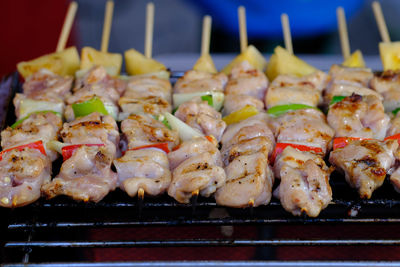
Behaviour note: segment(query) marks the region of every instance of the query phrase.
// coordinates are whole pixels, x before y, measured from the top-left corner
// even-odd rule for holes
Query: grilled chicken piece
[[[387,112],[391,112],[400,106],[400,72],[395,72],[390,70],[384,72],[380,75],[375,76],[371,81],[371,88],[375,90],[383,96],[383,104]]]
[[[183,142],[178,149],[168,154],[168,158],[170,163],[170,168],[172,171],[172,180],[167,193],[181,203],[189,203],[192,193],[198,191],[200,195],[208,197],[212,194],[225,183],[226,176],[223,168],[222,167],[221,155],[215,144],[203,137],[199,137],[191,140]]]
[[[223,134],[226,127],[226,123],[222,120],[221,113],[218,112],[205,101],[197,100],[199,101],[193,100],[181,104],[175,113],[175,116],[189,125],[193,128],[197,129],[201,132],[208,136],[211,135],[215,137],[219,143],[221,139]]]
[[[124,135],[126,140],[128,143],[128,149],[130,149],[142,146],[158,143],[168,143],[171,150],[174,147],[179,143],[179,139],[178,134],[176,131],[168,129],[162,122],[155,119],[151,116],[142,114],[144,115],[131,115],[126,119],[122,121],[121,126],[121,130]]]
[[[225,116],[230,114],[245,107],[246,106],[252,106],[256,108],[257,110],[262,111],[264,110],[264,105],[263,101],[248,95],[231,94],[229,95],[225,95],[224,103],[224,107],[222,112]]]
[[[225,86],[228,81],[228,77],[224,73],[220,73],[214,74],[206,72],[194,70],[190,70],[185,72],[184,76],[178,79],[174,87],[174,93],[188,93],[208,91],[218,91],[223,92]]]
[[[389,126],[390,121],[389,116],[384,113],[384,108],[382,102],[376,97],[372,95],[362,96],[353,94],[352,96],[347,97],[341,101],[331,105],[327,117],[328,124],[335,130],[335,137],[355,137],[368,138],[383,139]]]
[[[3,131],[1,133],[1,145],[4,150],[11,147],[15,147],[21,145],[36,142],[34,141],[42,140],[47,154],[51,161],[54,161],[58,156],[57,152],[50,150],[46,148],[46,143],[51,140],[58,140],[58,133],[62,126],[62,121],[60,117],[50,112],[46,113],[39,113],[31,115],[19,125],[14,128],[8,127]]]
[[[41,187],[50,181],[51,177],[51,163],[49,159],[38,150],[31,148],[25,148],[20,151],[16,150],[12,150],[3,154],[0,163],[0,206],[5,207],[18,207],[27,205],[35,201],[40,197]]]
[[[294,215],[299,216],[304,212],[311,217],[317,217],[322,209],[326,208],[332,199],[332,191],[329,182],[330,171],[321,157],[309,152],[304,152],[288,146],[283,151],[277,158],[274,167],[275,176],[281,179],[280,184],[274,192],[274,196],[280,199],[280,201],[285,210],[292,213]]]
[[[123,112],[122,113],[124,119],[131,114],[136,114],[143,113],[155,115],[161,114],[165,112],[171,112],[171,86],[170,81],[153,76],[138,76],[132,78],[128,83],[127,89],[124,95],[120,98],[118,102]]]
[[[322,112],[316,109],[310,109],[304,109],[288,112],[276,118],[269,120],[269,125],[276,137],[278,142],[297,143],[322,148],[323,152],[326,153],[330,142],[335,133],[333,129],[327,124],[325,116]]]
[[[91,87],[91,86],[104,88],[104,91],[110,92],[112,89],[118,92],[119,95],[121,95],[125,92],[126,88],[126,82],[120,79],[112,77],[108,75],[106,69],[102,66],[94,66],[85,73],[82,77],[77,79],[75,83],[74,92],[79,91],[84,87]]]
[[[137,195],[139,188],[143,189],[146,194],[153,196],[159,195],[165,192],[169,187],[171,180],[171,171],[170,173],[168,158],[166,153],[156,148],[145,148],[147,149],[133,150],[128,150],[123,157],[117,159],[113,162],[118,174],[118,182],[121,189],[127,192],[129,196],[133,197]]]
[[[52,101],[63,100],[72,87],[73,77],[65,77],[57,75],[46,69],[41,69],[32,75],[28,77],[23,85],[23,94],[28,98],[38,100],[48,101]]]
[[[268,80],[264,73],[252,67],[247,61],[243,61],[232,68],[231,74],[229,76],[229,80],[226,86],[225,90],[225,94],[230,95],[244,95],[251,96],[262,101],[263,101],[267,90],[268,84]]]
[[[388,130],[387,129],[386,137],[392,136],[397,134],[400,133],[400,112],[399,112],[394,116],[393,116],[390,122],[390,126]]]
[[[251,206],[265,205],[269,203],[271,198],[271,193],[274,180],[273,174],[268,164],[268,159],[266,155],[265,146],[263,146],[260,152],[249,154],[245,154],[235,157],[225,168],[227,178],[225,185],[218,189],[215,195],[215,198],[218,205],[240,208]]]
[[[76,144],[105,144],[106,147],[110,147],[110,151],[113,151],[113,156],[111,156],[112,159],[116,157],[117,149],[119,142],[119,134],[117,125],[115,121],[111,116],[105,115],[101,115],[96,112],[84,117],[81,117],[72,122],[68,123],[64,123],[63,128],[60,133],[62,138],[65,143]]]
[[[304,104],[312,106],[316,106],[322,102],[321,95],[322,90],[326,85],[327,75],[323,72],[317,71],[312,74],[306,76],[300,77],[289,75],[281,75],[274,79],[274,80],[268,88],[268,92],[265,98],[265,102],[268,109],[274,106],[294,103],[299,104]]]
[[[337,149],[331,152],[329,160],[332,165],[343,171],[344,171],[346,180],[350,185],[352,187],[357,189],[361,198],[370,198],[374,190],[382,185],[387,174],[395,162],[395,156],[394,154],[398,147],[398,143],[397,140],[388,140],[384,142],[376,140],[362,140],[360,141],[351,141],[346,147]]]
[[[221,141],[222,145],[221,153],[224,164],[226,166],[236,157],[242,155],[247,155],[255,153],[262,150],[266,153],[265,156],[268,157],[268,155],[272,153],[273,148],[275,144],[275,140],[272,132],[267,125],[267,115],[264,113],[260,113],[238,123],[229,125],[224,134]]]
[[[114,155],[114,149],[110,146],[82,146],[77,148],[70,158],[63,162],[60,172],[51,182],[43,186],[42,190],[47,197],[52,198],[58,195],[66,195],[71,197],[75,200],[89,202],[87,201],[98,202],[104,198],[108,193],[116,188],[117,182],[117,174],[111,170],[111,165]]]
[[[215,197],[218,204],[231,207],[242,207],[263,205],[268,204],[271,198],[271,194],[274,178],[268,164],[268,156],[272,151],[274,144],[274,137],[266,122],[266,114],[260,113],[236,124],[229,125],[222,139],[222,153],[227,179],[225,185],[218,189]]]
[[[344,82],[356,84],[360,85],[360,86],[368,88],[371,80],[374,76],[372,71],[368,68],[362,68],[346,67],[335,64],[333,64],[329,72],[329,80],[331,81]]]

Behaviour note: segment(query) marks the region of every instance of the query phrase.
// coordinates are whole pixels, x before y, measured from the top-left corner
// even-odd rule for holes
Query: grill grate
[[[83,260],[81,249],[112,248],[199,247],[264,247],[299,246],[400,246],[400,239],[392,238],[363,239],[357,238],[329,239],[322,237],[310,239],[296,237],[281,239],[272,236],[255,238],[198,238],[151,239],[137,240],[93,240],[85,239],[86,231],[107,228],[133,228],[144,227],[151,229],[162,226],[167,232],[170,227],[192,227],[203,226],[210,227],[231,226],[240,227],[252,225],[259,227],[269,227],[270,230],[277,226],[288,225],[346,225],[396,225],[400,223],[400,197],[387,182],[374,193],[373,200],[360,200],[355,192],[346,183],[341,175],[335,174],[330,178],[334,199],[327,209],[322,212],[318,218],[295,217],[284,211],[279,202],[273,199],[269,205],[255,208],[241,209],[221,208],[209,199],[200,197],[192,204],[181,204],[166,196],[158,198],[146,198],[142,201],[130,198],[124,193],[118,190],[112,193],[99,203],[77,203],[65,197],[59,197],[49,201],[42,199],[26,207],[15,209],[0,209],[0,236],[1,262],[31,263],[48,259],[43,252],[60,251],[57,255],[65,254],[64,250],[76,252],[77,257],[63,260]],[[20,89],[18,74],[3,79],[0,85],[0,93],[5,96],[2,105],[3,111],[0,115],[0,125],[8,124],[14,120],[10,107],[13,94]],[[334,262],[329,263],[292,262],[287,265],[318,266],[336,266]],[[227,262],[210,262],[208,266],[234,266]],[[249,266],[254,264],[247,261],[236,265]],[[356,262],[343,263],[342,265],[357,266]],[[272,262],[271,264],[285,266],[285,263]],[[192,264],[204,265],[204,261]],[[114,262],[121,267],[124,263]],[[140,266],[142,263],[131,263]],[[40,255],[32,258],[36,253]],[[164,261],[161,265],[167,265]]]

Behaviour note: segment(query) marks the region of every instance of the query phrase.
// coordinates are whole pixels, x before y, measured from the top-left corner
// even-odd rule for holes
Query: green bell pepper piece
[[[96,96],[91,99],[87,101],[80,103],[76,103],[72,104],[72,108],[74,112],[75,118],[80,117],[88,115],[94,112],[98,112],[104,115],[108,115],[109,114],[106,109],[103,102]]]
[[[347,96],[334,96],[331,100],[330,105],[332,105],[336,103],[340,102]]]
[[[276,117],[284,114],[290,111],[298,110],[303,109],[310,109],[310,108],[314,109],[318,109],[318,108],[311,106],[303,104],[285,104],[287,105],[283,105],[275,106],[267,110],[267,112],[268,114]]]
[[[209,106],[213,107],[213,96],[211,95],[205,95],[201,96],[202,101],[207,101]]]

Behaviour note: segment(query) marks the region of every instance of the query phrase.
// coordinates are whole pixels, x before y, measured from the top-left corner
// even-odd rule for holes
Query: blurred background
[[[364,55],[378,55],[378,44],[380,38],[371,7],[372,0],[282,0],[278,1],[237,0],[155,0],[155,16],[153,50],[153,55],[161,60],[199,54],[200,48],[202,17],[208,13],[213,17],[211,45],[211,54],[229,53],[232,55],[239,52],[239,41],[237,15],[237,7],[243,4],[246,8],[249,44],[253,44],[264,54],[270,54],[276,45],[283,44],[280,19],[280,14],[285,12],[289,15],[295,52],[297,54],[337,55],[341,52],[337,30],[336,13],[337,6],[343,6],[346,13],[350,38],[351,50],[361,49]],[[14,0],[2,2],[1,25],[5,25],[0,36],[1,56],[0,74],[3,75],[15,70],[15,64],[20,61],[31,59],[55,50],[58,38],[69,2],[68,0]],[[143,52],[144,48],[145,11],[148,0],[115,0],[115,8],[110,40],[109,51],[121,53],[131,47]],[[68,45],[89,46],[99,49],[100,45],[106,0],[77,0],[79,6],[75,23]],[[381,4],[392,40],[400,40],[400,29],[397,22],[400,9],[400,0],[381,0]]]

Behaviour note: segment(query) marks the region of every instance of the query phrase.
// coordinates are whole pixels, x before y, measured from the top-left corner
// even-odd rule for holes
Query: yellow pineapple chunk
[[[81,51],[81,61],[80,70],[87,70],[97,65],[103,66],[107,69],[107,73],[113,76],[116,76],[120,74],[122,63],[122,55],[118,53],[106,53],[102,52],[90,47],[84,47]]]
[[[146,57],[135,49],[130,49],[126,51],[125,52],[126,71],[130,75],[137,75],[156,72],[166,70],[166,67],[161,63],[151,58]]]
[[[361,68],[365,68],[365,62],[363,58],[362,52],[359,50],[357,50],[350,55],[342,64],[342,65],[346,67]]]
[[[267,76],[271,81],[281,74],[287,74],[294,75],[299,77],[303,76],[308,75],[318,70],[305,62],[294,55],[290,54],[287,50],[279,46],[274,49],[274,53],[271,57],[267,66],[266,71]]]
[[[232,67],[239,63],[243,61],[247,61],[255,68],[261,71],[262,71],[266,68],[267,62],[263,55],[252,45],[249,45],[245,51],[236,57],[226,66],[222,69],[222,72],[226,74],[230,74]]]
[[[20,74],[25,78],[36,72],[42,68],[48,69],[54,73],[61,75],[74,75],[75,71],[79,69],[80,61],[78,52],[76,47],[70,47],[62,51],[45,55],[26,62],[21,62],[17,64],[17,68]]]
[[[193,70],[202,71],[212,73],[217,73],[217,70],[211,57],[209,54],[205,54],[199,58],[193,67]]]
[[[393,42],[387,43],[381,42],[379,45],[380,54],[383,67],[384,71],[389,70],[400,70],[400,42]]]

